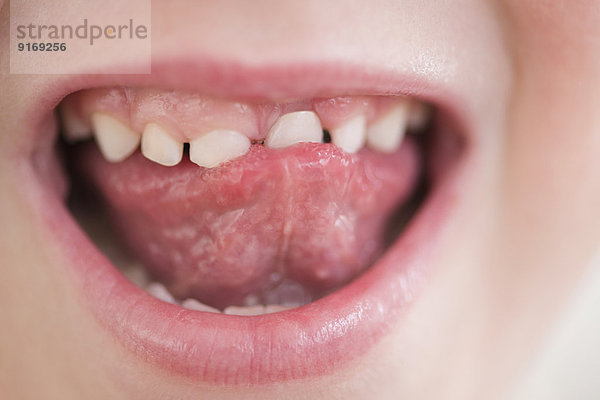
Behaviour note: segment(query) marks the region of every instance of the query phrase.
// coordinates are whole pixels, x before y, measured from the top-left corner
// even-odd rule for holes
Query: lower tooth
[[[266,306],[265,307],[265,314],[275,313],[278,312],[285,311],[296,307],[291,306],[277,305],[268,305]]]
[[[217,313],[221,313],[218,309],[211,307],[194,299],[188,298],[181,303],[182,307],[183,307],[190,310],[208,312]]]
[[[254,306],[245,307],[235,306],[230,306],[224,309],[224,314],[231,315],[249,316],[265,314],[265,306],[259,305]]]
[[[274,304],[263,306],[264,305],[245,306],[230,306],[224,309],[224,314],[228,315],[251,316],[269,314],[288,310],[297,307],[295,306],[291,306]]]
[[[146,291],[154,297],[158,299],[168,303],[175,304],[176,302],[174,298],[162,284],[156,282],[152,282],[146,287]]]

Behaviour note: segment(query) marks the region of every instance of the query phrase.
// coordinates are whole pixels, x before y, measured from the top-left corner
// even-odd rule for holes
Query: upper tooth
[[[354,117],[338,127],[331,130],[331,135],[333,144],[339,147],[343,150],[349,153],[355,153],[363,147],[366,139],[366,117],[362,114]]]
[[[397,150],[404,135],[406,127],[408,110],[408,102],[400,102],[370,125],[367,134],[367,145],[374,150],[386,153],[391,153]]]
[[[268,133],[265,140],[265,146],[273,148],[284,148],[300,142],[312,142],[321,143],[323,134],[321,124],[317,115],[311,111],[299,111],[282,115],[271,128]]]
[[[147,158],[157,163],[167,166],[173,166],[177,164],[181,161],[183,154],[183,143],[179,142],[173,138],[161,127],[154,123],[150,123],[145,126],[141,141],[141,153]]]
[[[200,166],[210,168],[243,155],[249,151],[250,145],[250,141],[248,137],[236,131],[218,129],[205,134],[191,141],[189,152],[190,160]]]
[[[101,152],[108,161],[113,162],[123,161],[137,149],[140,141],[140,135],[118,120],[104,113],[97,112],[92,114],[91,119],[95,137]]]
[[[92,137],[92,131],[91,126],[70,107],[62,105],[59,110],[61,116],[61,120],[63,128],[63,135],[68,142],[74,142],[84,140]]]

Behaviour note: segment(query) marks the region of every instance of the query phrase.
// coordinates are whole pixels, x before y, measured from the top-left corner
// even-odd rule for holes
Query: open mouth
[[[258,314],[307,304],[342,287],[374,263],[394,240],[403,216],[409,215],[409,198],[416,197],[422,158],[418,136],[425,136],[430,116],[425,104],[397,97],[343,97],[257,104],[210,99],[193,94],[168,91],[121,88],[84,91],[70,95],[61,105],[65,136],[73,140],[95,137],[96,144],[66,148],[72,176],[77,175],[77,184],[72,186],[71,208],[93,240],[128,277],[162,300],[180,303],[187,308],[245,315]],[[85,186],[94,194],[82,195]],[[105,204],[92,204],[99,197]]]
[[[363,354],[388,331],[417,293],[427,269],[427,260],[451,211],[456,188],[469,157],[469,139],[454,108],[443,99],[397,91],[342,89],[310,95],[224,96],[183,89],[93,81],[55,93],[57,105],[37,121],[39,142],[27,161],[32,173],[27,179],[32,201],[63,257],[84,302],[105,328],[136,356],[171,371],[212,383],[263,383],[321,375]]]

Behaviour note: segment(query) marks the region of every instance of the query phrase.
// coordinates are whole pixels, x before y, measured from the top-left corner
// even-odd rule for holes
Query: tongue
[[[256,144],[246,156],[217,168],[205,169],[185,160],[176,167],[164,167],[147,160],[138,152],[124,162],[113,164],[105,162],[94,145],[86,146],[77,156],[77,164],[105,198],[118,231],[131,251],[143,262],[154,278],[164,283],[175,296],[183,299],[190,297],[220,308],[233,304],[246,304],[256,301],[265,304],[303,303],[323,295],[349,281],[375,261],[384,250],[386,223],[410,193],[418,173],[418,157],[415,145],[407,140],[396,154],[384,155],[364,150],[355,155],[350,155],[329,144],[303,144],[276,151]]]

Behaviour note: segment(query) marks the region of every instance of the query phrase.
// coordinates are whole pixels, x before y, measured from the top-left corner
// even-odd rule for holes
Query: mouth
[[[456,196],[471,163],[471,140],[465,114],[455,97],[414,79],[353,71],[333,66],[304,67],[293,84],[280,84],[295,76],[290,68],[267,70],[237,69],[230,77],[190,84],[189,75],[155,74],[149,78],[130,76],[83,77],[59,83],[41,95],[48,99],[32,113],[28,138],[32,145],[22,152],[23,188],[49,243],[55,248],[83,304],[123,347],[140,359],[167,371],[210,383],[227,384],[269,383],[325,375],[362,356],[391,330],[418,295],[430,271],[428,261],[435,251],[455,208]]]

